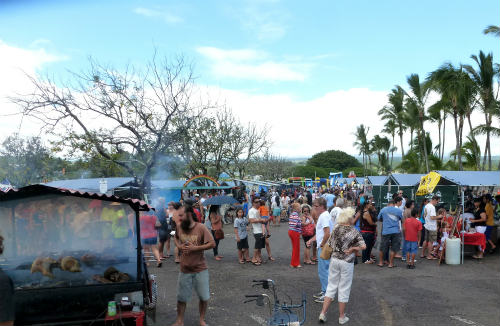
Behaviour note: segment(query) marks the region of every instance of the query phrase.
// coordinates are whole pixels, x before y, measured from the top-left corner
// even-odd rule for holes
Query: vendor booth
[[[135,199],[126,199],[114,196],[51,187],[43,185],[33,185],[0,194],[0,232],[4,238],[5,253],[0,257],[0,267],[12,280],[15,292],[16,325],[47,324],[98,324],[114,317],[107,314],[108,302],[115,301],[119,306],[121,298],[127,298],[128,302],[122,303],[130,308],[128,314],[137,326],[144,323],[144,309],[152,300],[149,276],[142,260],[139,215],[141,211],[149,211],[150,207],[145,202]]]

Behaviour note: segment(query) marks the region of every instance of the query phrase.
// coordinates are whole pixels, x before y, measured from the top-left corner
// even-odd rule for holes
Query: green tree
[[[383,130],[381,131],[383,132],[390,135],[391,137],[390,154],[391,152],[390,166],[392,169],[393,161],[393,155],[397,148],[395,145],[395,136],[397,128],[396,122],[393,120],[388,120],[385,125]]]
[[[500,37],[500,26],[492,25],[490,25],[482,31],[484,32],[482,33],[487,34],[491,34],[496,37]]]
[[[382,137],[378,135],[375,135],[371,142],[373,148],[378,158],[378,162],[379,172],[383,174],[390,172],[391,168],[389,162],[389,152],[391,148],[391,141],[386,137]]]
[[[446,109],[448,106],[454,122],[456,141],[455,151],[459,169],[462,170],[461,150],[463,141],[463,132],[465,119],[468,118],[470,123],[470,117],[475,106],[475,95],[476,89],[473,81],[464,70],[463,66],[455,67],[450,63],[445,63],[436,70],[430,73],[427,79],[429,86],[441,95],[440,105]]]
[[[325,178],[329,176],[330,169],[319,167],[308,165],[299,165],[292,168],[292,170],[293,176],[309,178],[314,178],[316,177]]]
[[[412,74],[406,78],[411,91],[411,95],[407,94],[409,102],[411,102],[416,108],[418,112],[418,136],[421,141],[422,146],[421,150],[422,150],[424,162],[425,162],[426,172],[429,172],[429,161],[427,153],[427,145],[425,139],[425,133],[424,122],[426,119],[426,111],[425,107],[427,99],[429,92],[429,87],[425,83],[421,83],[420,79],[418,74]]]
[[[5,175],[1,178],[7,177],[15,187],[20,187],[35,183],[43,183],[52,177],[58,170],[62,168],[60,160],[54,158],[49,148],[45,146],[40,137],[35,137],[21,138],[18,134],[14,134],[7,137],[3,142],[0,148],[0,160],[3,172]]]
[[[483,157],[482,167],[483,171],[487,160],[488,164],[488,170],[491,170],[492,166],[491,157],[491,135],[500,135],[500,129],[492,126],[493,118],[496,113],[497,104],[493,90],[495,77],[499,71],[498,65],[493,65],[493,57],[491,53],[487,55],[480,50],[479,56],[473,55],[471,57],[478,67],[475,69],[469,65],[465,65],[464,67],[476,84],[479,94],[480,102],[480,106],[485,118],[485,122],[480,126],[476,127],[476,131],[486,135],[486,140]]]
[[[466,141],[463,145],[461,151],[466,161],[461,164],[468,169],[474,170],[478,170],[479,168],[477,165],[478,160],[480,160],[481,152],[480,147],[476,140],[472,135],[468,135]],[[450,153],[451,157],[457,155],[455,150]]]
[[[360,155],[362,155],[363,165],[363,167],[366,171],[367,167],[367,161],[370,161],[370,165],[371,167],[370,150],[370,144],[368,140],[368,136],[369,128],[361,124],[356,128],[356,132],[354,134],[356,138],[356,140],[353,144],[358,150]]]
[[[388,97],[389,104],[385,106],[380,110],[379,109],[378,115],[384,120],[393,121],[397,128],[397,132],[400,139],[400,142],[402,158],[404,158],[403,136],[405,129],[405,117],[406,113],[404,104],[405,94],[404,90],[397,84],[391,91]],[[394,147],[394,140],[393,145]]]
[[[314,154],[307,162],[307,165],[312,166],[319,167],[327,169],[331,169],[334,171],[341,171],[348,167],[353,167],[362,166],[360,162],[354,157],[342,151],[336,150],[329,150]]]

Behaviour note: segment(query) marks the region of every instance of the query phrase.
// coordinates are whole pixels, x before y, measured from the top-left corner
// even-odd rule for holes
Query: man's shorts
[[[425,235],[425,241],[433,243],[437,241],[437,231],[432,231],[426,230]]]
[[[491,235],[493,228],[493,226],[486,226],[485,237],[486,235],[486,240],[491,240]]]
[[[159,241],[163,243],[170,239],[171,235],[170,236],[170,231],[162,229],[161,228],[158,232],[159,237]]]
[[[255,242],[255,249],[261,249],[265,248],[265,239],[262,233],[256,233],[258,234],[254,234]]]
[[[389,249],[390,246],[391,250],[391,251],[395,252],[399,251],[401,243],[401,234],[399,233],[392,233],[394,234],[390,234],[382,235],[381,251],[386,253]]]
[[[157,243],[157,239],[155,236],[154,238],[150,238],[142,239],[142,244],[145,245],[156,245]]]
[[[180,272],[178,277],[177,292],[177,301],[186,303],[190,301],[192,296],[193,288],[201,301],[208,301],[210,297],[209,284],[209,277],[208,268],[198,273],[184,273]]]
[[[249,248],[248,242],[248,238],[241,239],[241,237],[239,242],[237,242],[237,248],[238,250],[247,249]]]
[[[417,254],[418,250],[418,245],[417,241],[405,241],[404,245],[405,249],[405,252],[412,254]]]

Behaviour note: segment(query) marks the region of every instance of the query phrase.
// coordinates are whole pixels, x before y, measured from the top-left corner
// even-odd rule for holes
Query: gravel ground
[[[438,265],[437,261],[418,260],[416,270],[407,270],[403,262],[397,262],[398,268],[391,269],[359,264],[355,268],[355,272],[347,314],[351,319],[347,325],[440,325],[500,326],[500,255],[496,253],[478,261],[466,256],[465,264],[458,266]],[[256,266],[238,263],[233,228],[227,224],[224,228],[226,238],[220,242],[219,253],[224,256],[223,261],[214,261],[212,251],[206,252],[209,267],[211,296],[207,318],[208,325],[265,325],[269,314],[268,306],[258,307],[253,303],[243,304],[245,294],[264,293],[262,289],[252,288],[251,283],[253,279],[269,278],[275,281],[279,290],[289,295],[295,303],[299,301],[303,291],[307,296],[307,319],[304,325],[316,325],[321,306],[313,301],[312,295],[320,290],[316,266],[305,265],[302,269],[290,269],[291,245],[287,233],[287,224],[277,227],[272,227],[271,246],[276,261]],[[156,313],[148,321],[150,325],[171,325],[175,320],[177,268],[172,257],[164,263],[162,268],[150,267],[150,272],[157,275],[159,290]],[[197,297],[193,295],[192,301],[188,303],[185,325],[198,325]],[[328,324],[338,325],[338,306],[335,300],[328,313]],[[250,248],[254,245],[251,237]],[[285,302],[290,300],[285,296]]]

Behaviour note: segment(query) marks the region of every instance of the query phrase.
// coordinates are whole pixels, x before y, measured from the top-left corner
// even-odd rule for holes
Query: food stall
[[[102,324],[113,317],[108,315],[108,303],[114,301],[125,310],[125,306],[130,307],[128,314],[137,326],[145,323],[144,309],[151,301],[151,284],[142,257],[140,235],[139,212],[151,210],[145,202],[138,200],[39,185],[34,185],[0,193],[0,233],[4,238],[4,253],[0,258],[0,267],[11,279],[14,285],[16,312],[16,325],[47,324]]]

